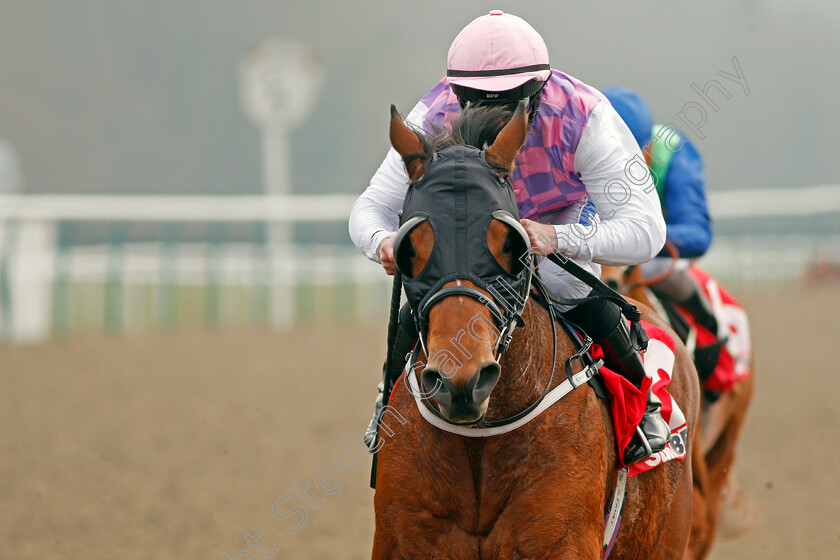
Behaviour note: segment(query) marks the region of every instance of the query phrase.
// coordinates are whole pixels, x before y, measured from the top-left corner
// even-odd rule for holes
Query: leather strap
[[[559,303],[569,305],[577,305],[596,298],[606,299],[618,305],[622,313],[631,323],[630,332],[631,342],[637,351],[643,352],[647,349],[648,337],[640,325],[641,313],[635,305],[629,302],[621,295],[592,274],[569,259],[559,254],[547,254],[547,258],[555,264],[589,286],[598,295],[579,299],[568,299],[551,297],[551,299]]]

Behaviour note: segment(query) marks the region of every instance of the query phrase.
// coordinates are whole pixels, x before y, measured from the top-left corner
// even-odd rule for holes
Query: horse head
[[[628,287],[638,284],[643,278],[640,267],[636,266],[611,266],[605,265],[601,267],[601,280],[610,288],[626,296]]]
[[[524,103],[511,114],[508,110],[490,107],[466,108],[450,133],[441,131],[434,138],[409,128],[392,106],[390,141],[405,163],[411,183],[401,216],[401,227],[395,239],[395,257],[428,360],[420,377],[422,387],[442,417],[453,424],[475,424],[486,415],[491,394],[502,372],[498,360],[510,339],[510,332],[518,326],[530,286],[529,240],[518,220],[515,196],[509,182],[516,157],[529,133]]]

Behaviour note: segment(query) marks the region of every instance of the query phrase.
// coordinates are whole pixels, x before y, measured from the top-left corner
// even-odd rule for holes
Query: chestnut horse
[[[602,559],[605,517],[620,471],[609,408],[585,383],[531,421],[511,432],[477,439],[445,431],[426,421],[402,379],[393,392],[388,408],[405,423],[390,422],[379,444],[372,559]],[[421,387],[444,380],[443,396],[431,398],[441,417],[454,424],[475,425],[509,417],[528,408],[545,390],[556,364],[559,372],[576,349],[561,329],[553,329],[548,311],[530,299],[521,313],[525,325],[516,330],[509,347],[498,362],[492,344],[494,318],[485,303],[455,294],[438,300],[429,311],[422,360],[429,363],[410,372]],[[686,555],[692,520],[692,461],[670,461],[647,472],[628,479],[623,517],[610,559],[682,559]],[[684,411],[689,429],[688,446],[693,446],[700,401],[698,380],[689,354],[674,334],[677,354],[669,389]],[[529,130],[522,104],[484,153],[485,160],[502,179],[507,179]],[[390,142],[406,163],[411,181],[425,174],[430,147],[392,110]],[[423,270],[433,252],[436,237],[426,221],[410,232],[410,247],[404,263],[415,276]],[[513,249],[511,225],[492,219],[487,235],[487,248],[508,273],[518,257]],[[454,351],[455,343],[463,359],[455,370],[442,375],[444,357]],[[492,295],[466,279],[446,283],[480,291],[492,302]],[[644,320],[670,331],[669,327],[656,315],[643,309]],[[468,107],[455,127],[470,129]],[[461,336],[472,319],[471,336]]]
[[[703,398],[699,438],[699,448],[702,452],[706,473],[706,481],[697,481],[695,492],[704,496],[696,508],[691,548],[693,558],[702,558],[708,551],[716,535],[732,538],[739,536],[752,526],[755,514],[750,499],[739,490],[733,471],[736,445],[741,433],[753,392],[754,382],[754,368],[751,364],[749,375],[742,379],[713,402]],[[670,269],[654,277],[644,278],[640,267],[602,267],[602,278],[608,285],[647,306],[659,310],[664,317],[664,311],[649,286],[667,278],[674,270],[673,264]],[[668,250],[675,265],[679,255],[671,245]]]

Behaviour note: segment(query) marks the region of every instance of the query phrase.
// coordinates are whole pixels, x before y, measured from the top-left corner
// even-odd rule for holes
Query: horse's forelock
[[[468,105],[453,122],[452,131],[449,131],[442,127],[432,125],[430,134],[420,134],[421,142],[429,155],[455,145],[468,145],[479,149],[483,149],[492,144],[501,130],[512,117],[512,111],[504,106],[482,105]]]

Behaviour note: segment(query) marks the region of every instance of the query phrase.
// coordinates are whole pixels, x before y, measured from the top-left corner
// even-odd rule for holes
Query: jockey
[[[613,86],[602,91],[627,125],[641,148],[651,169],[667,227],[667,240],[673,244],[681,258],[677,262],[672,274],[667,278],[650,286],[658,297],[670,300],[686,309],[702,327],[717,335],[718,326],[714,315],[688,270],[691,259],[699,258],[708,251],[712,238],[711,224],[706,200],[702,158],[693,144],[673,127],[653,123],[648,105],[634,92],[622,86]],[[671,266],[671,258],[664,248],[655,259],[642,265],[643,276],[651,277],[664,272]]]
[[[599,91],[551,67],[544,40],[526,21],[497,9],[469,23],[454,40],[448,52],[447,75],[424,96],[409,115],[406,122],[422,130],[433,131],[435,127],[448,127],[467,103],[501,103],[515,107],[521,100],[528,100],[531,129],[511,179],[522,223],[535,250],[561,253],[599,277],[601,264],[622,265],[643,263],[657,255],[665,242],[665,225],[651,175],[628,128]],[[410,181],[399,154],[392,148],[351,211],[349,227],[352,240],[367,257],[381,264],[388,274],[395,273],[393,246],[398,217]],[[642,359],[632,343],[618,305],[596,298],[575,307],[559,306],[565,317],[590,335],[604,349],[606,363],[640,389],[646,377]],[[645,415],[623,458],[629,465],[665,448],[671,432],[661,415],[659,399],[649,390]],[[592,289],[546,259],[539,266],[549,293],[561,298],[584,298]],[[418,334],[407,305],[401,310],[399,331],[393,353],[394,371],[386,372],[386,381],[392,384],[402,371],[403,359]],[[374,433],[383,407],[381,394],[368,433]]]

